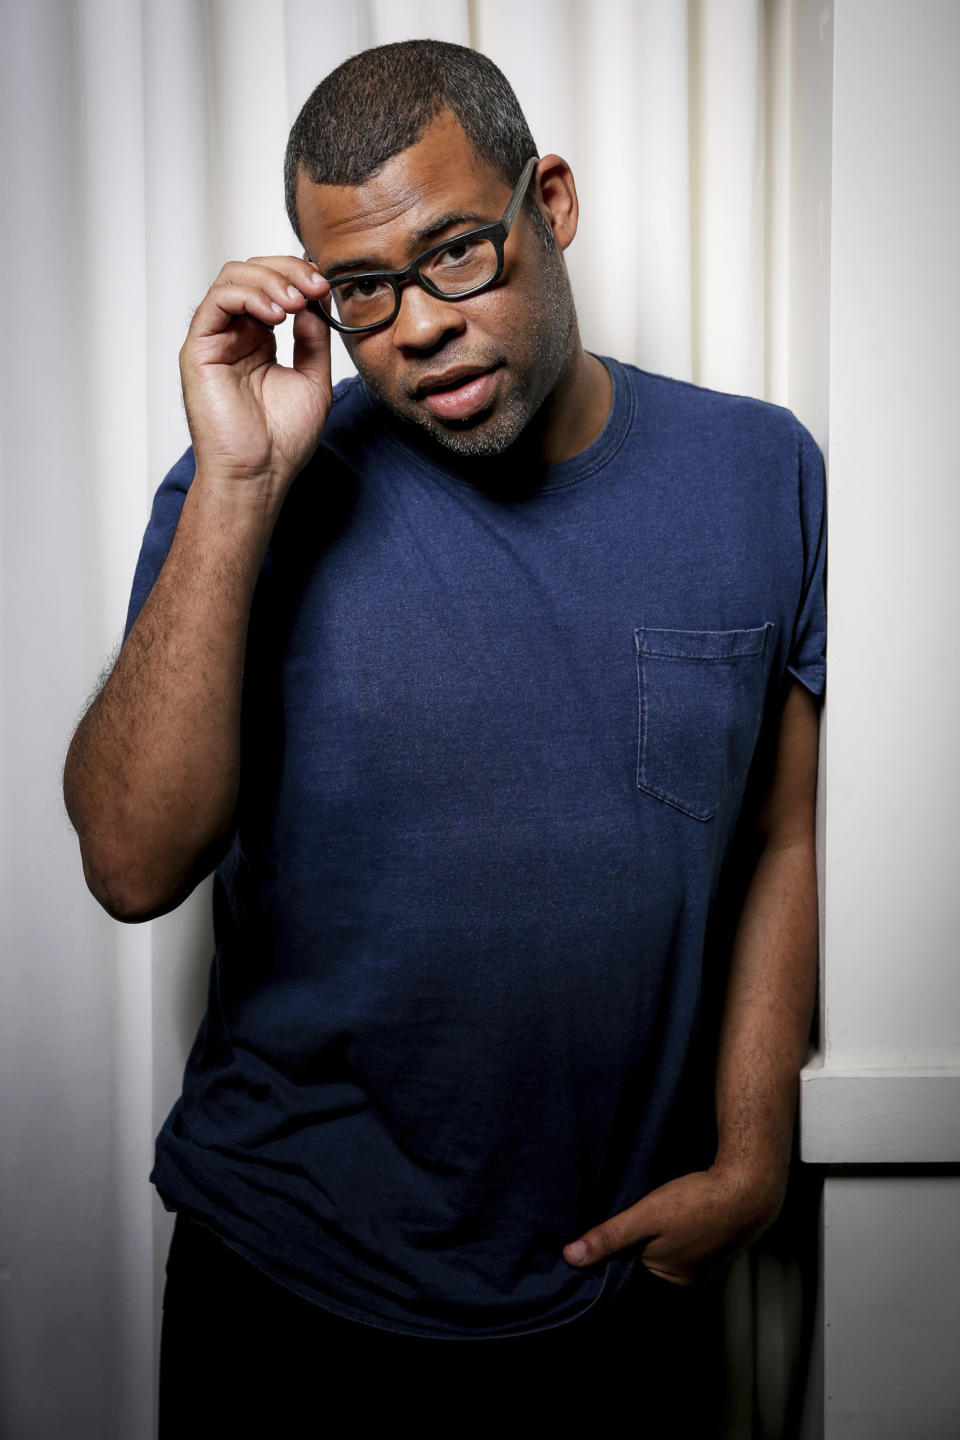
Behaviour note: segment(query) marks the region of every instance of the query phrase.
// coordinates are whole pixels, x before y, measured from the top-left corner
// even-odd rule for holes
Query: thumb
[[[653,1212],[654,1207],[642,1200],[627,1209],[614,1215],[600,1225],[593,1227],[563,1249],[564,1260],[575,1268],[583,1268],[597,1264],[628,1248],[645,1244],[657,1234]]]
[[[305,309],[294,315],[293,332],[294,343],[293,354],[293,366],[296,371],[318,384],[328,393],[332,390],[331,371],[331,327],[310,309]]]

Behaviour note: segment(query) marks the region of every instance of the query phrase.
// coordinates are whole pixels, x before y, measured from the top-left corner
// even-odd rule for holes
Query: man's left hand
[[[563,1249],[564,1258],[575,1268],[584,1268],[603,1261],[626,1249],[639,1247],[641,1262],[655,1275],[677,1286],[692,1286],[708,1278],[743,1251],[775,1220],[782,1204],[784,1184],[747,1178],[741,1170],[726,1170],[714,1164],[710,1169],[683,1175],[648,1193],[637,1203],[590,1230]]]

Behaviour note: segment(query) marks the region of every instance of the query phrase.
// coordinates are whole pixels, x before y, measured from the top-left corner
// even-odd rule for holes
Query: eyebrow
[[[458,211],[447,213],[411,235],[410,242],[411,249],[417,248],[412,258],[416,258],[423,248],[429,248],[429,242],[453,226],[467,226],[477,228],[494,223],[486,217],[470,211]],[[324,277],[329,280],[349,272],[369,272],[382,273],[389,270],[380,259],[366,256],[338,261],[322,270]]]

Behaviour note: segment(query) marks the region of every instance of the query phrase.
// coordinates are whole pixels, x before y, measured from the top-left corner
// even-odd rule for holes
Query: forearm
[[[734,945],[720,1039],[716,1088],[718,1138],[717,1166],[742,1175],[744,1182],[777,1209],[781,1203],[790,1161],[799,1074],[808,1044],[816,987],[817,955],[817,895],[812,820],[809,833],[780,843],[768,842],[760,856],[746,899]]]
[[[282,497],[275,489],[242,490],[198,477],[189,491],[169,555],[107,681],[80,724],[69,751],[63,777],[67,810],[78,832],[87,883],[100,902],[119,919],[141,920],[175,906],[212,865],[230,831],[238,786],[242,679],[250,603],[264,552]]]
[[[799,1073],[807,1046],[816,985],[817,913],[814,831],[819,716],[816,700],[795,681],[784,698],[772,776],[758,820],[763,844],[743,906],[733,948],[720,1035],[716,1081],[719,1146],[712,1166],[667,1181],[563,1249],[569,1263],[582,1267],[639,1242],[644,1264],[675,1284],[690,1284],[719,1268],[756,1239],[776,1217],[783,1200],[789,1166]]]
[[[815,987],[816,953],[816,890],[812,839],[767,845],[756,868],[737,933],[723,1019],[717,1076],[718,1152],[710,1169],[677,1176],[564,1247],[565,1258],[579,1269],[639,1243],[644,1264],[667,1281],[686,1286],[710,1275],[752,1243],[773,1222],[782,1204],[789,1164],[799,1068],[805,1054]]]

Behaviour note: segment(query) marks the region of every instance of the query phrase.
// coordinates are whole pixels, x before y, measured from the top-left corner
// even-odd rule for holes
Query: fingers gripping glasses
[[[402,285],[414,282],[439,299],[463,299],[488,289],[500,279],[504,264],[504,245],[521,206],[538,158],[533,155],[525,164],[506,209],[500,221],[449,238],[423,252],[403,270],[358,273],[336,278],[330,282],[330,294],[321,301],[309,303],[309,308],[342,334],[360,334],[391,323],[400,311]]]

